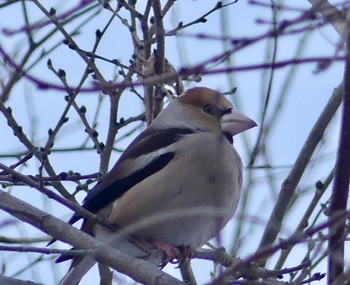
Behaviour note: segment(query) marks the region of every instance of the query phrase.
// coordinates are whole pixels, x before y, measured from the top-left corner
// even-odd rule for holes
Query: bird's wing
[[[154,129],[149,128],[142,133],[128,146],[115,165],[91,191],[89,191],[83,203],[84,208],[94,213],[100,210],[119,198],[126,192],[138,183],[165,167],[175,156],[175,152],[173,144],[184,136],[200,131],[187,128]],[[83,217],[75,215],[68,221],[72,224]]]

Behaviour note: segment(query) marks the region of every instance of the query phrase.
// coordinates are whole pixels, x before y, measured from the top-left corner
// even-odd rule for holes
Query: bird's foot
[[[158,249],[163,251],[165,255],[165,257],[160,267],[162,269],[165,267],[168,262],[173,263],[178,263],[180,267],[182,265],[181,264],[190,259],[191,259],[192,255],[192,250],[190,246],[182,246],[178,247],[178,248],[166,243],[163,243],[155,241],[150,241],[150,244],[154,247]]]
[[[165,267],[166,264],[174,259],[179,255],[180,251],[175,247],[169,244],[155,241],[150,241],[150,243],[153,247],[163,251],[165,255],[165,258],[160,266],[161,268],[161,269]]]
[[[178,267],[179,267],[184,263],[192,258],[192,248],[189,246],[180,246],[178,250],[179,250],[179,253],[175,260],[174,258],[172,262],[173,263],[178,263]]]

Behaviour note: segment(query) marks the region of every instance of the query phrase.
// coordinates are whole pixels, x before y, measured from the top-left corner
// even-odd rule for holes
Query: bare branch
[[[0,190],[0,208],[12,215],[46,233],[70,244],[79,249],[90,249],[94,250],[93,256],[99,262],[109,265],[118,271],[129,276],[135,280],[145,284],[166,285],[184,285],[184,283],[161,271],[156,267],[146,261],[140,260],[124,254],[110,247],[104,245],[89,235],[54,217],[16,198],[5,192]],[[17,209],[21,211],[13,211]]]
[[[342,113],[341,130],[337,155],[337,159],[335,173],[333,188],[330,205],[330,219],[346,211],[349,191],[350,169],[350,97],[350,16],[350,12],[348,12],[346,29],[347,33],[346,44],[346,57],[343,84],[343,104]],[[330,231],[329,250],[330,254],[328,260],[328,284],[332,284],[334,280],[343,273],[344,267],[344,246],[346,220],[344,219],[338,224],[330,227]]]
[[[314,10],[320,13],[325,19],[337,32],[344,40],[346,36],[346,16],[343,12],[339,10],[334,6],[330,4],[327,0],[308,0],[312,6]]]
[[[1,274],[0,275],[0,283],[4,285],[44,285],[42,284],[37,283],[30,281],[26,281],[13,278],[7,277]]]
[[[310,133],[293,167],[288,176],[284,181],[275,206],[272,212],[260,243],[258,250],[260,250],[274,242],[281,228],[284,217],[294,193],[297,186],[312,156],[326,129],[341,103],[342,89],[339,87],[334,90],[333,94],[318,119]],[[260,266],[266,264],[266,257],[259,262]]]

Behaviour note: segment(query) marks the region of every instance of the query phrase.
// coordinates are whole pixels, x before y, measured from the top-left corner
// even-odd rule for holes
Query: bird
[[[87,194],[82,206],[87,210],[100,216],[103,220],[119,229],[132,228],[131,235],[151,247],[163,250],[168,259],[181,248],[198,248],[216,236],[234,215],[239,203],[243,180],[243,171],[242,160],[233,145],[233,136],[257,126],[253,120],[235,110],[231,102],[221,92],[205,87],[195,87],[185,91],[183,95],[175,98],[164,108],[148,127],[135,138],[121,155],[115,164]],[[82,230],[104,242],[127,254],[140,258],[145,257],[145,251],[127,238],[116,238],[118,230],[88,221],[78,214],[74,214],[68,223],[73,224],[83,218]],[[71,268],[58,285],[77,284],[96,262],[90,256],[73,260]],[[67,260],[68,256],[60,256],[56,262]]]

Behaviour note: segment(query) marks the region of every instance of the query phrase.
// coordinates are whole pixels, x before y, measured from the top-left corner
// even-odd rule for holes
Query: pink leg
[[[166,263],[172,260],[177,256],[179,255],[179,251],[177,248],[170,245],[166,243],[163,243],[155,241],[150,241],[150,244],[154,247],[163,251],[164,252],[166,257],[164,262]]]
[[[163,251],[165,255],[165,258],[163,262],[160,267],[163,269],[168,262],[175,263],[179,263],[179,266],[184,262],[191,259],[192,255],[192,250],[190,246],[182,246],[178,248],[175,247],[166,243],[163,243],[155,241],[149,241],[152,246]]]

